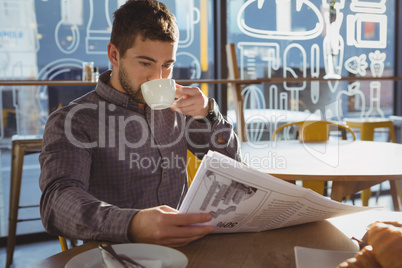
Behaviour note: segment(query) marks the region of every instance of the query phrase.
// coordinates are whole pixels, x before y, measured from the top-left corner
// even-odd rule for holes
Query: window
[[[245,86],[243,90],[246,125],[250,128],[247,134],[251,140],[270,138],[269,130],[273,123],[311,118],[319,118],[339,121],[346,117],[385,117],[392,114],[393,102],[393,80],[376,80],[377,77],[390,77],[394,75],[395,0],[360,0],[256,1],[232,0],[227,2],[228,43],[235,43],[239,66],[242,79],[271,78],[311,78],[372,77],[372,80],[330,81],[306,81],[257,84]],[[236,121],[234,114],[233,97],[228,97],[228,116],[232,121]],[[277,113],[281,110],[289,110],[293,113]]]
[[[101,73],[111,68],[107,56],[106,47],[110,39],[110,32],[113,20],[112,13],[126,0],[66,0],[60,1],[38,0],[0,0],[0,80],[81,80],[83,71],[82,62],[93,62]],[[0,180],[0,218],[4,220],[0,224],[0,236],[6,236],[6,222],[9,207],[1,204],[8,204],[10,168],[10,139],[12,135],[42,134],[49,113],[91,90],[95,86],[42,86],[1,86],[0,105],[4,115],[0,119],[0,143],[3,149],[2,154],[3,171]],[[213,46],[214,42],[212,0],[162,0],[176,16],[180,32],[179,47],[173,75],[174,79],[189,79],[210,78],[214,76]],[[21,203],[28,204],[39,203],[40,192],[37,186],[37,179],[39,175],[39,165],[36,156],[26,157],[23,181]],[[18,234],[43,230],[39,220],[35,228],[32,222],[18,224]],[[37,209],[29,209],[29,211],[19,210],[20,218],[40,217]],[[198,85],[204,92],[208,93],[208,85]]]

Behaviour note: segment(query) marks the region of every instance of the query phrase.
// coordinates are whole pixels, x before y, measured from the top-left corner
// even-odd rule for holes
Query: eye
[[[173,64],[171,63],[167,64],[164,64],[163,67],[169,69],[173,68]]]
[[[139,62],[140,64],[141,65],[145,67],[150,66],[150,63],[148,62]]]

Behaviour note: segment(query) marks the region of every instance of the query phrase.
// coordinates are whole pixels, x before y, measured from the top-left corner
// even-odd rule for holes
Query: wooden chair
[[[236,126],[236,132],[241,143],[247,141],[245,122],[243,110],[243,98],[241,92],[242,90],[240,84],[236,83],[228,83],[235,92],[235,107],[237,123]],[[240,79],[240,74],[238,65],[237,60],[235,44],[231,43],[226,45],[227,60],[228,62],[229,79]]]
[[[11,160],[10,192],[9,215],[9,221],[7,243],[7,254],[6,267],[8,267],[12,264],[14,251],[16,242],[16,232],[17,222],[25,221],[40,220],[40,218],[26,219],[18,219],[18,210],[21,209],[34,207],[38,207],[39,205],[20,206],[19,203],[21,188],[22,175],[23,171],[24,156],[33,153],[40,153],[42,146],[42,136],[38,135],[12,135]]]
[[[298,134],[296,138],[303,142],[323,142],[327,141],[330,135],[330,132],[335,130],[342,132],[342,140],[347,138],[346,132],[349,132],[352,136],[354,141],[356,138],[354,133],[347,125],[342,125],[327,121],[317,121],[309,120],[307,121],[302,121],[289,123],[281,126],[274,131],[273,136],[273,140],[275,140],[278,133],[286,128],[294,126],[298,126]],[[303,181],[302,183],[303,187],[311,189],[324,196],[325,186],[325,181]]]

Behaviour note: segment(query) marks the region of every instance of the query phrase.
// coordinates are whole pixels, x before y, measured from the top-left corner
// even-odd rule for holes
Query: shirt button
[[[163,176],[166,177],[166,172],[165,173],[164,171]]]

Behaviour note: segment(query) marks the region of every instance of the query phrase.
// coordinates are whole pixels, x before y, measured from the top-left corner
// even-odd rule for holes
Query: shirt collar
[[[143,114],[144,113],[143,109],[140,108],[138,103],[134,100],[127,94],[119,91],[113,88],[108,85],[112,71],[108,70],[100,75],[98,83],[95,90],[97,94],[98,94],[107,101],[116,105],[119,106],[133,110],[141,110]]]

